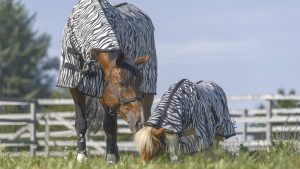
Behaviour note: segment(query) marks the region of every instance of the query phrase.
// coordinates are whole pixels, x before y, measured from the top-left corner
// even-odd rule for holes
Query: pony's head
[[[110,107],[113,113],[118,112],[121,117],[122,118],[129,123],[130,129],[133,133],[134,132],[141,127],[141,117],[142,107],[140,101],[142,95],[139,90],[142,82],[142,75],[137,68],[137,66],[146,62],[149,58],[149,56],[145,56],[139,57],[134,61],[130,61],[125,59],[125,55],[119,51],[104,51],[93,49],[91,52],[93,57],[100,65],[102,69],[104,75],[104,79],[103,96],[99,101],[104,105]]]
[[[139,152],[141,160],[144,161],[152,159],[154,156],[164,151],[164,146],[165,146],[161,141],[163,138],[164,140],[164,129],[162,128],[157,129],[149,126],[145,126],[136,133],[135,132],[134,139],[134,143]]]

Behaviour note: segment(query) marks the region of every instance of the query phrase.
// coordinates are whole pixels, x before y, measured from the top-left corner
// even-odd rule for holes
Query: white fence
[[[75,113],[72,111],[65,112],[61,111],[53,111],[55,108],[61,106],[72,106],[74,102],[70,99],[39,99],[34,101],[0,101],[0,127],[10,128],[12,131],[8,132],[3,130],[0,133],[0,143],[5,146],[10,150],[10,154],[16,156],[20,154],[18,148],[29,148],[32,155],[45,156],[62,156],[75,149],[76,145],[76,135],[74,123]],[[300,101],[300,96],[255,95],[247,96],[232,96],[228,97],[228,102],[252,101],[255,100],[265,104],[265,109],[251,109],[247,108],[239,109],[230,109],[231,115],[237,126],[236,131],[241,139],[240,143],[242,143],[247,146],[265,146],[269,144],[268,140],[273,137],[272,135],[290,133],[296,134],[300,129],[298,123],[300,119],[300,108],[286,109],[273,109],[273,102],[280,100],[289,100]],[[126,123],[122,120],[118,120],[118,145],[120,151],[135,151],[131,139],[131,133]],[[105,137],[102,130],[95,134],[92,134],[88,137],[87,146],[91,155],[105,154]],[[20,107],[26,111],[22,113],[15,113],[13,107]],[[253,142],[252,138],[258,135],[265,141]],[[10,106],[12,109],[5,109]],[[48,109],[52,111],[47,111]]]

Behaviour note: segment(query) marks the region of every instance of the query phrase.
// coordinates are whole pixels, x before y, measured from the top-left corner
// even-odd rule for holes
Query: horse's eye
[[[126,81],[122,81],[120,82],[119,83],[119,84],[121,87],[125,87],[126,85]]]

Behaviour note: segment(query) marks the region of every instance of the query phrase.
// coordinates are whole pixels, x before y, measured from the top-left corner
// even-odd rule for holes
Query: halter
[[[109,107],[111,111],[110,112],[112,116],[113,114],[113,113],[117,111],[122,105],[124,105],[128,104],[132,102],[139,101],[141,100],[141,97],[135,97],[123,99],[119,94],[119,102],[117,103],[111,107]],[[108,79],[109,80],[105,81],[104,85],[103,90],[109,85],[111,84],[110,81],[111,83],[111,78],[112,70],[113,68],[116,63],[114,63],[114,65],[110,66],[110,69]],[[111,87],[115,88],[114,86]]]

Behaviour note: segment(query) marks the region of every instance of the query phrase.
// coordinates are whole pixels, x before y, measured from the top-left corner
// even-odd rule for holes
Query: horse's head
[[[145,126],[136,133],[135,132],[134,139],[134,143],[139,152],[141,160],[143,161],[150,160],[156,155],[163,152],[164,148],[164,144],[160,141],[163,139],[164,139],[164,129],[162,128],[156,129],[152,127],[148,126]]]
[[[133,133],[134,132],[141,127],[141,119],[142,107],[140,102],[141,94],[139,90],[142,82],[142,75],[137,68],[137,66],[146,62],[149,58],[149,56],[138,57],[135,61],[130,61],[126,60],[124,54],[119,51],[108,51],[92,50],[92,54],[93,58],[101,65],[105,79],[103,91],[103,96],[100,101],[105,105],[111,108],[113,113],[118,112],[121,117],[129,123],[130,129]]]

